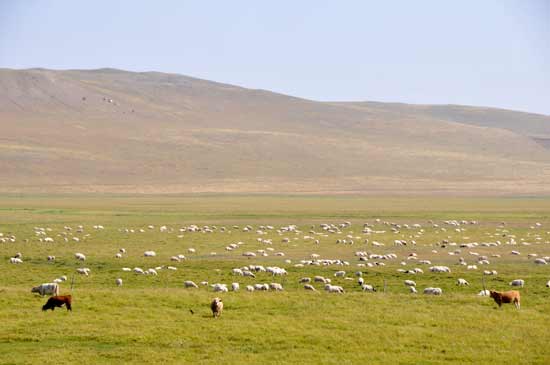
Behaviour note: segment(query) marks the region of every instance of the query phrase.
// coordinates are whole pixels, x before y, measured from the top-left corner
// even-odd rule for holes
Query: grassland
[[[16,236],[16,243],[0,243],[0,364],[58,363],[110,364],[115,363],[209,364],[218,363],[235,364],[254,363],[275,364],[490,364],[507,362],[518,364],[549,364],[550,356],[548,324],[550,291],[544,284],[550,279],[550,267],[534,265],[527,253],[550,256],[550,198],[378,198],[354,196],[291,196],[241,195],[138,196],[90,195],[30,196],[0,195],[0,233]],[[31,287],[64,275],[71,277],[77,267],[90,267],[90,277],[76,276],[73,289],[74,311],[57,310],[44,314],[40,309],[46,299],[30,293]],[[475,296],[481,289],[481,270],[497,270],[499,275],[485,279],[489,288],[507,290],[510,279],[525,278],[520,312],[508,305],[499,310],[489,299]],[[183,289],[183,280],[249,284],[260,282],[282,282],[285,292],[235,292],[217,294],[206,288]],[[256,279],[232,276],[230,269],[250,264],[284,266],[290,274],[280,279],[260,273]],[[303,276],[327,276],[347,290],[344,295],[328,294],[317,283],[318,293],[305,291],[297,280]],[[398,254],[398,260],[384,260],[385,266],[359,268],[355,251]],[[338,258],[350,261],[350,266],[294,266],[299,260],[308,259],[313,252],[324,258]],[[426,266],[408,260],[406,267],[399,264],[412,251],[420,258],[451,267],[452,274],[431,274]],[[473,272],[456,264],[459,256],[474,264],[477,259],[469,251],[485,255],[501,254],[501,258],[489,257],[491,264]],[[440,297],[410,294],[402,282],[406,279],[416,280],[420,292],[425,286],[440,286],[445,293]],[[499,247],[462,248],[460,255],[448,255],[459,246],[440,247],[443,238],[451,242],[502,242]],[[152,267],[174,265],[178,271],[160,270],[158,277],[122,272],[121,267]],[[339,234],[316,235],[320,223],[340,223],[344,221],[353,223]],[[215,295],[224,298],[225,310],[220,319],[212,320],[208,305]],[[378,287],[378,293],[361,293],[353,273],[362,269],[365,281]],[[178,231],[189,224],[216,226],[212,233]],[[41,243],[33,227],[47,228],[55,243]],[[274,248],[268,257],[244,258],[242,252]],[[444,224],[444,220],[477,220],[479,224],[456,227]],[[301,233],[276,233],[277,228],[290,224],[297,224]],[[414,276],[397,272],[399,268],[421,267],[425,273]],[[16,266],[7,262],[17,252],[22,252],[24,263]],[[394,247],[394,239],[416,240],[416,245]],[[333,273],[345,269],[354,280],[335,279]],[[335,244],[337,238],[354,237],[355,245]],[[245,243],[236,251],[225,251],[226,245],[240,241]],[[363,223],[370,223],[378,233],[362,234]],[[184,262],[170,262],[170,256],[182,253],[188,257]],[[468,279],[471,287],[456,287],[457,277]],[[393,232],[383,221],[400,223],[399,233]],[[261,224],[276,227],[262,235],[256,232]],[[88,255],[83,264],[73,258],[75,251]],[[128,252],[121,260],[113,257],[121,246]],[[144,250],[156,250],[157,257],[143,258]],[[70,283],[61,283],[62,293],[70,293]],[[272,246],[258,242],[257,238],[272,239]],[[125,285],[116,288],[114,279],[122,277]],[[172,232],[159,232],[160,225],[166,225]],[[56,262],[47,262],[46,255],[56,255]],[[77,225],[84,225],[84,233],[75,232]],[[247,224],[254,226],[250,233],[242,230]],[[372,245],[373,240],[386,244],[380,248]],[[513,249],[522,252],[519,256],[509,255]],[[78,244],[70,239],[71,235],[81,238]],[[95,230],[92,225],[103,225],[105,230]],[[518,245],[506,244],[513,237]],[[63,240],[62,232],[66,232],[69,242]],[[423,230],[411,227],[418,222]],[[285,258],[273,255],[284,251]],[[309,235],[321,242],[303,238]],[[186,251],[195,247],[195,255]]]

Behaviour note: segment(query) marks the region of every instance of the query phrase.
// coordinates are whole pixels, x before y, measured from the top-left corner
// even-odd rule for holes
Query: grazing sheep
[[[48,256],[47,255],[47,260],[50,261],[55,261],[55,256],[50,256],[52,255]]]
[[[251,292],[255,291],[255,290],[254,286],[250,285],[247,285],[246,288],[247,291]]]
[[[327,281],[324,277],[320,276],[315,276],[314,278],[314,282],[328,283],[327,282]]]
[[[185,288],[198,288],[198,286],[195,282],[188,280],[189,281],[184,281],[184,284]]]
[[[122,286],[123,282],[121,278],[117,278],[115,281],[116,285],[118,286]]]
[[[115,258],[122,258],[122,254],[121,253],[117,253],[115,256]]]
[[[313,286],[309,284],[305,284],[304,287],[305,290],[316,291],[316,290]]]
[[[77,273],[78,273],[82,275],[89,276],[90,270],[89,268],[78,268],[76,269]]]
[[[233,283],[232,284],[232,291],[235,291],[233,292],[239,291],[240,287],[239,283],[235,282]]]
[[[228,288],[227,288],[226,284],[221,284],[217,283],[212,285],[214,293],[215,292],[228,292]]]
[[[524,287],[524,283],[525,283],[523,279],[515,279],[509,283],[510,286],[523,287]]]
[[[271,290],[279,291],[283,291],[284,290],[282,285],[279,283],[270,283],[269,286]]]
[[[325,285],[325,290],[330,293],[344,293],[344,289],[340,286],[339,286],[328,284]]]
[[[74,255],[77,260],[84,261],[86,260],[86,256],[84,254],[80,253],[75,253],[75,255]]]
[[[138,267],[135,267],[133,270],[134,273],[137,274],[145,274],[144,270]]]
[[[56,307],[61,307],[66,304],[67,311],[72,311],[71,302],[72,304],[72,299],[71,295],[66,295],[64,296],[54,296],[50,297],[46,303],[42,308],[43,311],[50,309],[53,311]]]
[[[309,283],[311,282],[311,278],[309,277],[304,277],[300,279],[299,282],[300,283]]]
[[[415,286],[409,286],[410,293],[414,293],[415,295],[417,292],[417,288],[416,290]]]
[[[243,271],[243,276],[255,278],[256,276],[255,274],[250,271],[246,270]]]
[[[42,296],[46,295],[55,295],[55,296],[59,295],[59,287],[57,283],[44,283],[31,289],[31,293],[38,293]]]
[[[550,280],[546,283],[546,287],[550,288]]]
[[[490,291],[488,290],[482,290],[476,295],[481,296],[490,296]]]
[[[425,288],[423,293],[425,294],[432,295],[440,295],[442,294],[442,290],[443,289],[439,288],[427,287],[429,288]]]
[[[232,271],[232,274],[235,275],[244,276],[243,270],[242,270],[238,268],[234,268]]]
[[[414,287],[416,286],[416,282],[412,280],[405,280],[404,283],[405,285],[410,287]]]
[[[24,262],[19,258],[12,257],[11,259],[10,257],[10,263],[15,264],[20,264]]]
[[[543,258],[536,258],[534,261],[535,264],[542,265],[546,265],[549,263]]]
[[[368,284],[364,284],[363,286],[362,284],[362,291],[366,291],[375,292],[376,290],[373,286]]]
[[[451,271],[449,267],[445,266],[434,266],[430,267],[430,269],[431,272],[440,273],[450,273]]]
[[[258,283],[253,285],[255,290],[267,291],[269,290],[269,286],[268,284],[264,284]]]
[[[343,277],[347,274],[346,273],[345,271],[338,271],[334,273],[334,276],[337,277]]]
[[[219,298],[214,298],[212,301],[210,306],[213,314],[213,317],[216,318],[220,316],[223,310],[223,303],[221,299]]]
[[[456,285],[461,286],[469,286],[469,285],[468,281],[464,280],[466,279],[460,278],[456,280],[458,281],[457,282]]]
[[[520,307],[520,294],[518,291],[512,290],[513,291],[502,292],[490,291],[490,297],[494,299],[500,308],[502,304],[503,303],[514,303],[515,306],[519,311]]]
[[[154,257],[156,256],[156,252],[154,251],[145,251],[144,253],[144,257]]]

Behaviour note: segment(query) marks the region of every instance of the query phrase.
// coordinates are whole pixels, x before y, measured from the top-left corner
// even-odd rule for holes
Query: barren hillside
[[[84,71],[20,70],[0,69],[0,192],[129,192],[174,193],[197,192],[354,192],[378,194],[441,193],[478,194],[533,194],[550,193],[550,117],[491,108],[373,103],[324,103],[296,98],[261,90],[254,90],[176,75],[153,72],[137,73],[108,69]]]

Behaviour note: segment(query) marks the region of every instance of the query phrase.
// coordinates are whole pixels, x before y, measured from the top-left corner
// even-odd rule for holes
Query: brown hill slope
[[[550,137],[550,117],[496,109],[455,106],[424,106],[376,103],[323,103],[181,76],[154,72],[136,73],[107,69],[86,71],[18,70],[0,69],[0,191],[19,192],[191,192],[203,191],[224,192],[304,192],[427,193],[449,192],[460,193],[550,193],[550,150],[544,147],[544,139]]]

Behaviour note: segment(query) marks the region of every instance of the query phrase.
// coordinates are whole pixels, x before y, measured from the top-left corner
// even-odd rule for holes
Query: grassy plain
[[[282,364],[492,364],[497,363],[550,364],[548,320],[550,313],[550,289],[544,286],[550,278],[550,267],[535,265],[527,253],[550,256],[550,198],[390,198],[355,196],[292,196],[238,195],[142,196],[92,195],[28,196],[0,195],[0,231],[5,237],[15,235],[16,242],[0,243],[0,364],[58,363],[109,364],[113,363]],[[66,274],[71,279],[76,267],[90,267],[90,277],[74,276],[74,311],[68,314],[64,309],[43,313],[40,309],[46,299],[30,293],[31,287]],[[519,277],[526,280],[520,312],[508,305],[499,310],[490,299],[475,296],[481,289],[481,271],[486,269],[499,271],[497,276],[486,277],[487,286],[499,290],[509,289],[508,282]],[[344,295],[328,294],[317,284],[318,293],[305,291],[297,280],[303,276],[327,276],[347,290]],[[255,279],[232,276],[230,269],[250,264],[285,267],[290,274],[281,278],[259,273]],[[241,292],[218,294],[207,288],[183,289],[183,280],[241,284]],[[359,268],[355,251],[383,254],[397,253],[397,260],[382,260],[385,266]],[[350,266],[293,266],[302,259],[309,259],[313,252],[324,258],[338,258],[350,261]],[[420,258],[451,267],[451,274],[432,274],[426,266],[408,259],[406,267],[399,264],[413,251]],[[429,285],[443,288],[443,296],[410,295],[402,282],[406,279],[416,280],[420,292]],[[462,248],[459,255],[449,255],[460,246],[439,247],[443,239],[459,244],[467,242],[502,242],[498,247]],[[161,269],[158,276],[138,275],[121,271],[121,267],[149,267],[176,265],[177,271]],[[285,286],[285,292],[245,292],[244,284],[279,282]],[[477,259],[469,251],[489,256],[491,264],[472,271],[456,264],[460,256],[473,265]],[[225,310],[220,319],[212,320],[208,305],[215,295],[224,298]],[[341,223],[349,220],[353,225],[339,233],[321,235],[320,223]],[[378,287],[378,293],[361,293],[353,272],[363,270],[365,281]],[[179,232],[180,228],[193,224],[215,226],[214,233]],[[41,243],[33,227],[47,228],[55,243]],[[246,259],[241,253],[270,247],[269,256]],[[449,226],[443,220],[478,220],[478,225]],[[277,233],[276,229],[289,224],[297,224],[301,233]],[[424,274],[414,275],[396,272],[400,268],[422,267]],[[22,252],[24,264],[14,265],[7,261],[17,252]],[[346,270],[352,281],[333,277],[336,270]],[[241,241],[245,243],[236,251],[225,251],[227,245]],[[335,244],[337,239],[353,237],[355,245]],[[468,279],[471,287],[456,287],[457,277]],[[186,254],[186,261],[172,263],[169,256]],[[83,264],[72,257],[76,251],[88,255]],[[377,233],[363,234],[363,223],[369,223]],[[121,246],[128,251],[122,259],[113,258]],[[395,247],[394,239],[407,239],[410,245]],[[143,258],[144,250],[156,250],[157,257]],[[257,233],[259,225],[273,225],[275,229]],[[402,225],[396,233],[384,220]],[[62,293],[70,293],[70,283],[61,283]],[[114,281],[118,276],[124,280],[124,286],[116,288]],[[166,225],[172,232],[159,232],[160,225]],[[47,262],[46,255],[56,255],[56,262]],[[246,224],[254,226],[250,232],[242,232]],[[272,246],[257,241],[272,238]],[[511,250],[521,251],[521,256],[510,255]],[[77,225],[84,225],[84,232],[77,233]],[[103,225],[105,230],[95,230],[92,225]],[[285,252],[285,257],[274,256],[274,252]],[[71,240],[71,235],[81,238],[78,243]],[[65,232],[70,242],[65,242],[61,233]],[[372,246],[374,240],[386,246]],[[195,247],[195,255],[186,251]],[[508,244],[513,237],[517,245]]]

